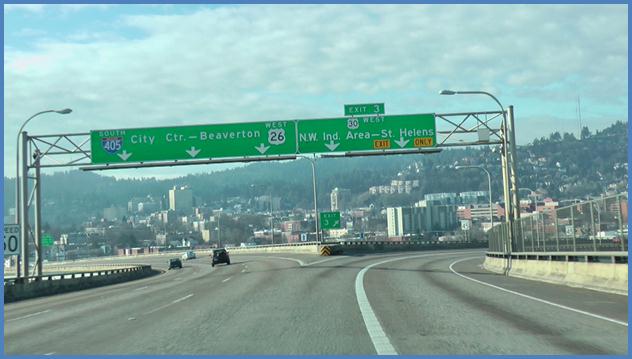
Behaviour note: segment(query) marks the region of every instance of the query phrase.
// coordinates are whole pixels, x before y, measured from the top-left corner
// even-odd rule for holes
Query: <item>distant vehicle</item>
[[[168,270],[175,268],[177,268],[181,269],[182,267],[182,263],[180,259],[178,258],[171,258],[169,261],[169,266]]]
[[[223,248],[219,248],[221,249],[213,249],[212,256],[212,266],[214,267],[216,264],[221,263],[225,263],[230,266],[230,260],[228,252]]]
[[[191,251],[187,251],[182,255],[182,259],[184,260],[195,259],[196,257],[195,252]]]

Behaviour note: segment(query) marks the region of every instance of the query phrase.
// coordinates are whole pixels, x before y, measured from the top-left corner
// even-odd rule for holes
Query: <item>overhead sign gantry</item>
[[[513,106],[507,111],[511,126],[508,131],[503,110],[498,111],[405,115],[384,115],[384,103],[373,104],[345,105],[345,115],[350,117],[297,120],[167,127],[101,130],[79,133],[52,134],[31,136],[26,132],[21,132],[21,178],[34,178],[31,196],[27,180],[20,188],[21,211],[28,214],[34,212],[34,229],[30,225],[29,215],[23,217],[20,224],[21,248],[17,249],[21,254],[24,271],[23,275],[27,275],[30,268],[28,261],[29,250],[27,237],[32,233],[37,247],[37,276],[42,274],[41,249],[51,241],[44,240],[41,229],[41,181],[40,168],[77,167],[84,171],[239,162],[293,160],[304,154],[319,154],[323,157],[339,157],[435,153],[446,147],[508,144],[508,137],[513,138]],[[514,160],[501,153],[503,166]],[[312,159],[313,185],[316,192],[314,162]],[[16,239],[5,245],[11,250]],[[442,128],[436,128],[436,121],[442,124]]]

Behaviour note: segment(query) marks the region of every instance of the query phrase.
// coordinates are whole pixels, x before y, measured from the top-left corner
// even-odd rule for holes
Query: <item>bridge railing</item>
[[[4,280],[4,285],[8,286],[20,283],[30,283],[38,281],[48,281],[69,279],[86,278],[101,276],[119,275],[117,274],[152,270],[150,265],[122,265],[100,264],[98,265],[91,265],[75,266],[58,272],[52,271],[43,273],[42,277],[30,276],[27,278],[5,277]]]
[[[511,252],[583,252],[628,251],[628,232],[627,193],[623,193],[612,196],[595,199],[552,210],[527,214],[522,214],[520,220],[514,222],[514,239],[511,244]],[[489,245],[489,252],[506,252],[509,235],[507,223],[503,223],[488,231]]]

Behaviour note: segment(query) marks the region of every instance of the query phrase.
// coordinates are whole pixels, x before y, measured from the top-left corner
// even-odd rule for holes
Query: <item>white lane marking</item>
[[[242,269],[241,273],[245,273],[246,272],[246,268]]]
[[[310,266],[316,264],[325,262],[342,258],[347,258],[347,256],[335,256],[332,258],[328,258],[309,263],[305,263],[305,262],[299,259],[291,258],[287,257],[269,256],[251,256],[254,257],[260,258],[275,259],[279,259],[291,261],[295,262],[299,264],[299,266],[304,267]]]
[[[55,352],[52,352],[44,354],[43,355],[47,356],[55,354]]]
[[[232,277],[229,277],[223,280],[222,279],[222,283],[224,283],[230,280]]]
[[[333,256],[333,257],[320,260],[313,262],[311,262],[305,265],[306,266],[310,266],[312,265],[321,263],[325,262],[342,258],[347,258],[347,256]]]
[[[425,254],[408,256],[392,258],[368,265],[361,270],[356,277],[355,284],[355,290],[358,304],[368,333],[378,355],[397,355],[397,352],[390,342],[379,322],[371,306],[365,291],[363,282],[365,273],[370,269],[374,267],[385,263],[415,258],[455,254],[454,252],[439,252],[441,253]],[[468,254],[474,252],[460,252],[459,254]]]
[[[355,288],[357,300],[368,333],[378,355],[397,355],[397,352],[390,342],[372,309],[363,287],[363,281],[365,273],[372,266],[367,266],[360,271],[355,280]],[[381,262],[377,264],[383,264]]]
[[[481,258],[479,257],[471,257],[458,260],[450,264],[449,269],[455,274],[461,277],[480,284],[487,286],[509,293],[546,304],[556,307],[592,317],[600,319],[628,327],[628,323],[617,320],[599,315],[552,302],[542,299],[517,292],[494,285],[469,277],[464,275],[457,272],[453,269],[453,265],[466,260],[470,260],[476,258]]]
[[[293,261],[297,263],[302,267],[306,265],[305,264],[302,260],[291,258],[285,257],[281,257],[271,256],[269,257],[264,257],[266,258],[270,258],[281,259],[291,261]]]
[[[45,310],[43,311],[42,311],[30,314],[24,316],[6,320],[6,322],[9,322],[24,319],[43,314],[51,311],[49,310]]]
[[[189,298],[193,296],[195,294],[189,294],[184,297],[177,299],[172,302],[174,304],[180,302]]]
[[[175,300],[170,303],[160,306],[148,312],[144,313],[146,315],[151,314],[157,311],[165,308],[182,301],[187,299],[193,296],[193,294],[192,294],[185,295],[187,296]]]
[[[144,286],[139,288],[134,289],[134,291],[136,291],[148,288],[148,286]]]

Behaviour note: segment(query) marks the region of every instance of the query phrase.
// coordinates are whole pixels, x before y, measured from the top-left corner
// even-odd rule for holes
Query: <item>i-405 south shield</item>
[[[113,154],[120,150],[122,147],[123,138],[121,137],[105,137],[107,138],[102,138],[101,144],[103,149],[107,152],[111,154]]]

